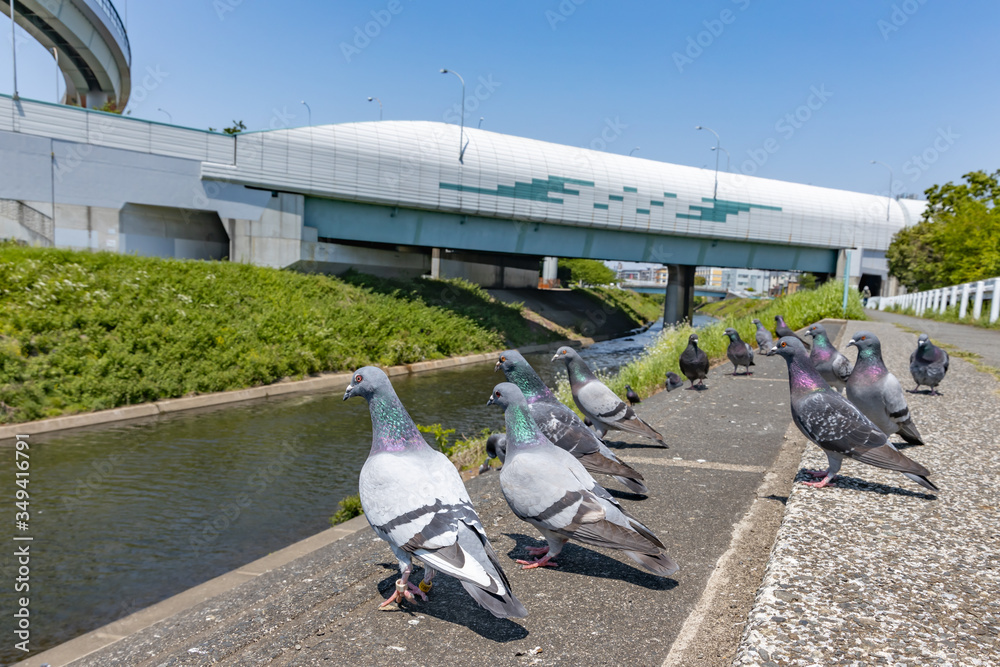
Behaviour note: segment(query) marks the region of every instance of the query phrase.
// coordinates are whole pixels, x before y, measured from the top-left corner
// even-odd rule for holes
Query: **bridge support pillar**
[[[538,287],[547,288],[555,287],[558,279],[558,257],[544,257],[542,264],[542,276]]]
[[[431,261],[431,279],[441,279],[441,252],[440,248],[432,248]]]
[[[668,282],[666,290],[664,313],[664,327],[680,323],[686,320],[690,322],[693,317],[694,307],[694,290],[695,266],[675,265],[667,265],[668,271]]]

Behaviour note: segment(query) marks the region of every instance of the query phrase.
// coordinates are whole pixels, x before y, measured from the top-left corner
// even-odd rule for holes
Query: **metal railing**
[[[972,319],[979,320],[982,316],[984,299],[990,301],[989,322],[994,324],[1000,317],[1000,276],[995,278],[892,297],[878,297],[877,306],[879,310],[895,307],[913,310],[917,316],[922,316],[928,311],[942,313],[948,308],[958,305],[958,315],[960,319],[965,319],[968,313],[970,298],[972,298]]]
[[[131,60],[130,45],[123,22],[114,6],[110,0],[82,0],[97,14],[102,14],[109,19],[108,24],[123,50],[127,62],[131,67]]]

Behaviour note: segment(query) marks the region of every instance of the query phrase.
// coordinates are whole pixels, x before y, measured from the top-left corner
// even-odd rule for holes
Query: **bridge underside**
[[[646,262],[674,265],[736,267],[828,273],[836,270],[837,250],[756,243],[718,239],[674,236],[499,219],[356,203],[310,197],[305,197],[304,225],[317,229],[318,237],[370,243],[379,243],[499,253]]]

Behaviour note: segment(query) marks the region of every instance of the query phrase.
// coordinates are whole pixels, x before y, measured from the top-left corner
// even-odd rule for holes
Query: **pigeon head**
[[[356,396],[360,396],[370,401],[372,397],[387,387],[391,390],[391,384],[387,376],[381,369],[371,366],[367,366],[358,369],[353,374],[350,382],[346,389],[343,400]]]
[[[873,333],[862,331],[854,334],[847,346],[853,346],[859,349],[859,358],[867,358],[876,357],[881,358],[881,345],[879,340]]]
[[[571,347],[567,346],[563,346],[558,348],[551,361],[563,360],[567,362],[574,359],[579,360],[580,358],[578,353]]]
[[[771,349],[766,356],[772,356],[779,355],[783,357],[787,360],[790,360],[800,353],[803,355],[808,356],[805,348],[801,341],[794,337],[790,336],[786,336],[779,339],[775,345]]]
[[[538,429],[537,425],[530,413],[526,400],[518,387],[514,383],[504,382],[495,386],[486,405],[496,405],[504,410],[505,415],[507,455],[518,448],[540,444],[547,441]]]
[[[731,328],[727,328],[724,333],[731,341],[735,341],[739,336],[735,329]]]
[[[929,338],[927,334],[921,334],[918,339],[918,344],[917,342],[919,348],[925,348],[929,346],[930,342]]]
[[[507,382],[496,384],[486,405],[495,405],[506,411],[511,405],[527,405],[522,392],[515,384]]]
[[[781,326],[787,326],[784,320],[782,315],[776,315],[775,318],[776,323]]]
[[[825,328],[822,324],[817,323],[809,326],[805,332],[805,335],[812,337],[826,337],[827,335]]]
[[[503,434],[493,433],[488,438],[486,444],[486,454],[489,459],[496,458],[503,458],[504,448],[503,442],[504,438]]]
[[[510,372],[522,364],[527,364],[527,362],[521,354],[516,350],[506,350],[501,352],[495,365],[494,372],[503,370],[505,376],[509,376]]]
[[[689,337],[689,344],[693,344],[696,348],[697,347],[699,340],[699,338],[697,334],[691,334]]]
[[[760,328],[760,327],[764,327],[763,326],[760,320],[756,318],[755,318],[751,321]]]

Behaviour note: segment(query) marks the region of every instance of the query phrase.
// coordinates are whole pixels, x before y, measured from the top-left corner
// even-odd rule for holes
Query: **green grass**
[[[618,309],[625,313],[637,327],[658,319],[663,313],[664,294],[648,294],[636,292],[628,289],[622,289],[603,287],[591,287],[587,288],[574,288],[595,300]]]
[[[520,308],[493,301],[483,289],[461,280],[398,282],[354,274],[339,278],[225,262],[168,260],[123,255],[25,247],[0,243],[0,423],[18,422],[201,393],[244,388],[322,372],[350,370],[370,363],[385,366],[500,349],[554,338],[552,333],[523,319]]]
[[[698,329],[699,345],[713,361],[724,358],[729,341],[723,332],[728,326],[736,329],[742,338],[756,348],[755,336],[756,326],[751,322],[754,316],[773,332],[774,316],[780,314],[792,329],[797,329],[827,317],[836,318],[845,317],[842,307],[843,289],[841,282],[829,282],[815,290],[803,291],[771,301],[762,302],[763,306],[751,315],[729,316],[712,325]],[[670,370],[679,374],[678,358],[687,345],[688,336],[696,330],[686,324],[665,331],[647,350],[644,355],[622,367],[616,375],[601,378],[616,394],[625,397],[625,383],[630,385],[644,398],[665,382],[665,373]],[[866,319],[858,292],[851,290],[846,318],[857,320]],[[569,406],[574,406],[568,383],[563,379],[556,390],[560,399]]]
[[[706,304],[699,309],[699,313],[721,319],[727,317],[739,318],[744,317],[754,317],[756,313],[760,312],[767,308],[771,301],[767,299],[754,299],[732,298],[721,300]]]

